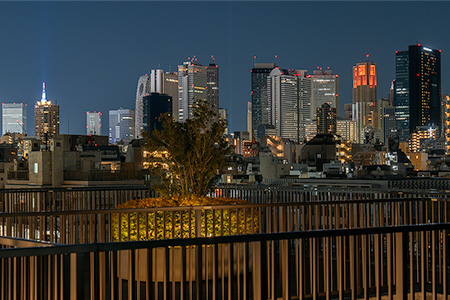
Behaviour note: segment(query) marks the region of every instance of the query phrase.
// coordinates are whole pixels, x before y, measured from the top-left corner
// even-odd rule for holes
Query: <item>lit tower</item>
[[[135,115],[134,136],[141,139],[143,130],[144,130],[143,125],[143,117],[144,113],[143,106],[143,97],[150,93],[150,77],[146,74],[139,77],[136,94],[135,109]]]
[[[353,67],[353,118],[356,122],[356,134],[357,132],[356,141],[359,143],[364,143],[365,139],[365,132],[368,130],[374,129],[378,127],[377,116],[377,105],[376,107],[377,90],[376,64],[368,61],[368,54],[366,62],[361,62]]]
[[[48,139],[53,137],[59,134],[59,128],[60,124],[59,117],[59,105],[53,104],[48,100],[47,100],[45,88],[45,83],[44,81],[41,100],[36,103],[35,108],[35,136],[41,138],[46,143],[48,143]]]

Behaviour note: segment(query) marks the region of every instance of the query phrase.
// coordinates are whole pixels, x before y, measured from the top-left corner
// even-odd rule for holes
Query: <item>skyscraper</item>
[[[311,114],[311,108],[312,86],[312,79],[310,75],[307,75],[307,70],[295,70],[298,82],[298,89],[299,111],[299,140],[301,141],[307,139],[308,134],[307,133],[306,127],[316,116],[316,112],[313,114]]]
[[[207,71],[206,67],[193,61],[186,62],[178,66],[178,121],[183,122],[192,117],[193,109],[196,102],[202,100],[207,101]]]
[[[277,67],[272,70],[267,78],[267,87],[268,101],[270,105],[268,108],[271,118],[268,124],[274,125],[277,130],[277,135],[282,138],[287,138],[295,141],[299,141],[299,121],[298,110],[299,106],[298,99],[298,85],[297,76],[291,75],[286,71]]]
[[[44,141],[44,143],[48,143],[48,139],[49,139],[59,134],[60,121],[59,120],[59,105],[53,104],[46,98],[45,83],[44,81],[41,100],[36,103],[35,108],[35,136],[38,137]]]
[[[397,128],[400,138],[404,141],[418,126],[441,126],[441,78],[440,61],[441,51],[422,46],[421,44],[408,46],[408,51],[396,51],[396,74],[394,104],[396,112],[397,124]]]
[[[271,120],[269,101],[267,97],[267,78],[272,70],[275,68],[276,64],[272,63],[255,63],[253,68],[251,71],[251,90],[252,126],[253,136],[256,136],[258,126],[261,124],[270,124]]]
[[[394,86],[395,93],[393,105],[394,103],[396,118],[396,129],[400,140],[405,141],[408,137],[410,133],[410,118],[409,95],[409,51],[396,51],[396,76]]]
[[[150,78],[146,73],[145,75],[139,77],[136,94],[135,109],[135,123],[133,127],[135,128],[134,133],[136,138],[140,138],[142,137],[143,123],[143,98],[146,94],[150,93]]]
[[[337,113],[339,113],[339,79],[338,75],[333,75],[333,71],[328,69],[323,71],[321,70],[314,70],[311,77],[312,81],[311,106],[311,114],[314,115],[318,112],[317,111],[324,103],[328,103],[332,107],[336,108]]]
[[[215,59],[214,62],[209,64],[206,68],[207,68],[207,100],[216,114],[216,116],[218,116],[219,110],[219,66],[215,63]]]
[[[398,132],[397,130],[395,114],[395,109],[390,100],[386,99],[378,99],[378,107],[379,125],[381,136],[381,142],[388,146],[389,137],[395,136]]]
[[[118,110],[109,110],[109,143],[114,144],[123,140],[126,144],[127,143],[132,140],[135,135],[135,122],[134,118],[135,114],[134,110],[128,109],[119,108]]]
[[[164,78],[163,93],[171,97],[172,97],[172,111],[171,113],[174,119],[178,121],[178,76],[177,72],[168,72],[164,73]]]
[[[323,103],[322,106],[317,109],[317,133],[320,134],[336,134],[337,126],[336,122],[337,120],[337,112],[336,108],[327,103]]]
[[[377,96],[377,87],[376,64],[368,61],[368,55],[367,57],[367,61],[358,63],[357,65],[353,67],[353,112],[352,114],[353,118],[356,122],[356,141],[359,143],[364,143],[367,130],[372,130],[377,127],[377,108],[376,104]]]
[[[8,132],[11,133],[27,133],[27,105],[23,103],[2,103],[2,135]]]
[[[441,110],[441,81],[440,58],[441,54],[440,50],[436,50],[418,45],[409,46],[409,71],[410,125],[410,132],[412,132],[419,126],[428,126],[439,127],[441,120],[440,116]]]
[[[165,113],[171,115],[172,111],[172,97],[165,94],[157,93],[151,93],[143,97],[143,105],[144,109],[143,126],[145,131],[151,136],[153,129],[161,130],[163,121],[162,117]]]
[[[87,111],[86,114],[86,127],[87,135],[100,135],[102,134],[101,121],[101,115],[103,115],[99,112],[91,112]]]

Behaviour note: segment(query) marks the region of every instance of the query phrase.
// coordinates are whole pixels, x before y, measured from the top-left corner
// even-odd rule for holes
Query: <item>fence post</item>
[[[396,285],[396,300],[407,300],[408,292],[408,283],[407,279],[408,269],[408,257],[409,253],[408,248],[409,247],[408,242],[408,234],[406,233],[400,232],[395,234],[395,241],[396,245],[395,249],[396,255],[396,267],[395,271]]]

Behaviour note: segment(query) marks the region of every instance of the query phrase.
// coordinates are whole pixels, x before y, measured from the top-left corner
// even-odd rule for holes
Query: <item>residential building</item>
[[[337,110],[334,106],[333,108],[329,103],[323,103],[322,106],[317,109],[317,133],[320,134],[336,134],[337,126],[336,122],[337,116]]]
[[[441,136],[444,137],[444,138],[446,142],[446,146],[447,154],[450,154],[450,95],[443,95],[442,98],[442,117],[441,128],[442,128],[441,132]]]
[[[87,135],[100,135],[102,134],[101,119],[102,114],[99,112],[91,112],[87,111],[86,114],[87,119],[86,123]]]
[[[178,66],[178,121],[183,122],[192,117],[193,109],[196,102],[201,100],[206,101],[207,99],[207,68],[198,63],[193,59]]]
[[[134,138],[135,134],[135,122],[134,118],[135,114],[134,110],[128,109],[119,108],[118,110],[109,110],[109,144],[115,144],[122,141],[127,144]]]
[[[367,61],[358,63],[357,65],[353,67],[353,112],[352,114],[353,118],[356,122],[356,129],[357,135],[356,139],[357,143],[362,143],[366,142],[367,131],[372,130],[378,127],[377,121],[377,107],[376,103],[377,99],[377,87],[376,64],[369,61],[367,55]]]
[[[336,134],[340,136],[344,139],[350,142],[354,143],[356,140],[356,121],[349,119],[341,118],[337,118],[336,123]]]
[[[49,139],[59,134],[60,125],[59,116],[59,105],[52,104],[50,100],[47,100],[45,88],[45,81],[43,84],[42,99],[36,103],[35,108],[35,136],[43,140],[45,144],[49,144]]]
[[[2,103],[2,135],[8,132],[11,133],[27,133],[27,105],[23,103]]]

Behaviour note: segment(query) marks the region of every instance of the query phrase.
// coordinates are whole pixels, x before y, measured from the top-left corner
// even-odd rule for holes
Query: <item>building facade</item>
[[[404,141],[409,137],[410,131],[409,125],[410,121],[409,100],[409,51],[396,51],[396,76],[394,86],[395,93],[394,96],[394,102],[393,104],[395,108],[397,133],[400,139]]]
[[[45,83],[43,83],[43,87],[42,96],[41,100],[35,104],[35,136],[40,138],[44,143],[48,144],[50,138],[52,138],[59,134],[60,125],[59,114],[59,105],[53,104],[48,100],[47,100],[45,88]]]
[[[378,108],[379,126],[381,134],[381,142],[386,145],[388,144],[389,137],[397,136],[397,132],[396,114],[395,109],[392,103],[389,99],[378,99]]]
[[[368,61],[359,63],[353,67],[353,110],[352,114],[353,118],[356,122],[356,131],[357,135],[356,139],[357,143],[364,143],[367,130],[373,129],[377,127],[377,107],[376,103],[377,99],[377,87],[376,64],[367,60]]]
[[[336,108],[337,113],[339,114],[339,79],[338,75],[333,75],[332,70],[314,70],[311,76],[312,83],[311,104],[311,112],[313,115],[317,113],[317,111],[323,104],[328,103],[332,107]]]
[[[253,68],[251,71],[251,108],[252,126],[253,136],[256,136],[258,126],[262,124],[270,124],[271,120],[269,101],[267,95],[267,78],[272,70],[277,66],[273,63],[255,63]]]
[[[2,135],[8,132],[11,133],[27,133],[27,105],[23,103],[2,103]]]
[[[146,74],[139,78],[137,86],[135,105],[135,114],[133,114],[133,118],[135,123],[133,126],[134,137],[138,138],[142,138],[143,124],[143,97],[150,93],[151,87],[150,89],[151,82],[150,77]],[[155,72],[155,76],[156,76],[158,72]],[[111,121],[110,124],[111,126]]]
[[[418,44],[409,46],[409,71],[410,125],[410,132],[412,132],[419,126],[431,126],[436,127],[440,126],[441,119],[440,115],[441,111],[441,67],[440,58],[441,54],[440,50],[431,49]]]
[[[197,101],[207,101],[207,68],[193,61],[186,62],[178,66],[178,121],[183,122],[193,117],[192,116],[194,106]]]
[[[207,101],[217,116],[218,116],[219,110],[219,66],[214,62],[215,63],[211,63],[206,67],[207,75]]]
[[[337,112],[336,108],[327,103],[323,103],[322,106],[317,109],[317,133],[320,134],[336,134],[337,126],[336,122],[337,120]]]
[[[134,110],[128,109],[119,108],[118,110],[109,110],[109,144],[115,144],[121,141],[127,144],[135,137],[135,122],[134,118],[135,114]]]
[[[144,109],[143,123],[144,131],[151,135],[154,129],[160,130],[162,129],[163,119],[164,114],[171,116],[172,110],[172,97],[165,94],[157,93],[151,93],[143,97],[143,111]]]
[[[88,112],[90,111],[86,112],[86,118],[87,116],[86,123],[87,135],[102,135],[102,130],[101,115],[103,115],[99,112]]]
[[[297,76],[298,84],[298,91],[299,113],[299,140],[303,141],[308,137],[306,127],[312,120],[316,118],[315,113],[311,115],[311,108],[312,86],[312,80],[311,76],[307,74],[307,70],[295,70],[295,76]]]
[[[269,106],[269,112],[271,117],[269,124],[274,125],[277,130],[277,136],[295,141],[299,141],[299,129],[298,106],[298,87],[297,76],[291,75],[285,70],[278,68],[274,68],[267,78],[267,90]]]
[[[341,118],[337,118],[336,123],[336,134],[341,136],[344,139],[352,143],[356,142],[356,123],[355,121],[351,119]]]

